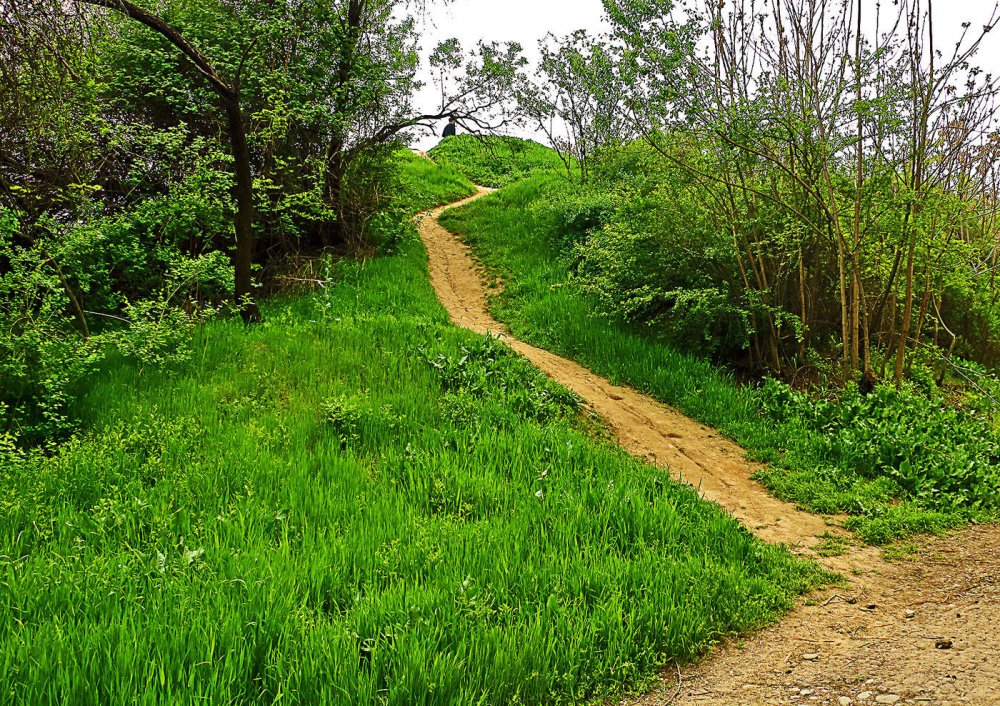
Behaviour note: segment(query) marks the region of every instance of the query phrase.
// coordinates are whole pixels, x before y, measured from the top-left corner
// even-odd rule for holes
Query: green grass
[[[474,184],[460,171],[447,165],[440,165],[407,149],[402,149],[396,154],[401,188],[394,198],[395,205],[409,213],[415,213],[457,201],[476,192]]]
[[[751,456],[771,465],[759,478],[778,496],[818,513],[852,513],[849,525],[867,542],[882,544],[916,533],[939,532],[971,520],[995,516],[999,494],[996,458],[1000,458],[997,435],[981,421],[956,412],[946,414],[936,402],[885,389],[880,395],[821,406],[803,394],[765,411],[768,396],[758,389],[738,385],[729,373],[705,360],[680,352],[643,330],[600,315],[600,307],[580,291],[570,274],[572,265],[559,235],[559,209],[552,207],[569,188],[558,175],[540,173],[484,199],[443,215],[442,224],[463,237],[485,264],[504,280],[505,289],[493,303],[494,315],[509,326],[515,336],[576,360],[616,383],[629,384],[718,429],[748,449]]]
[[[446,167],[456,169],[477,184],[488,187],[499,188],[512,184],[536,173],[566,173],[566,168],[556,152],[533,141],[510,137],[491,137],[481,138],[469,135],[462,135],[445,139],[429,152],[434,161]]]
[[[392,256],[337,266],[336,282],[314,296],[266,305],[266,324],[247,329],[235,321],[216,320],[198,331],[193,360],[171,373],[109,362],[79,404],[86,430],[50,458],[2,456],[0,499],[0,702],[16,704],[124,705],[129,704],[552,704],[577,702],[643,685],[666,662],[692,660],[722,636],[751,630],[776,619],[798,593],[829,577],[779,548],[762,544],[716,507],[660,472],[587,435],[574,399],[504,347],[450,326],[427,281],[425,253],[413,236]]]

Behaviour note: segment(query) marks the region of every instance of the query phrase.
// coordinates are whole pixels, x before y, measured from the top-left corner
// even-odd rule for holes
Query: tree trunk
[[[236,304],[245,323],[256,323],[262,320],[259,309],[252,299],[253,215],[252,175],[250,155],[240,103],[238,84],[223,79],[208,59],[177,30],[158,16],[127,0],[83,0],[89,4],[106,8],[123,14],[144,25],[163,36],[192,61],[197,69],[208,81],[212,89],[219,95],[226,113],[230,144],[234,159],[235,175],[234,197],[237,207],[235,221],[236,252],[234,258]]]
[[[235,279],[235,299],[242,318],[246,324],[259,323],[262,319],[259,309],[252,297],[252,272],[254,235],[253,230],[253,201],[251,159],[246,137],[245,127],[238,97],[225,100],[225,108],[228,121],[229,134],[235,169],[235,180],[234,193],[237,209],[235,220],[236,251],[234,259]]]
[[[906,350],[912,321],[915,242],[911,242],[908,252],[907,261],[906,289],[903,320],[899,335],[896,357],[894,376],[895,382],[899,385],[902,380]]]

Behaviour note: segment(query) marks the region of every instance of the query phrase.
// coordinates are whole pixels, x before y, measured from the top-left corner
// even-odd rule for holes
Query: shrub
[[[519,418],[543,423],[575,413],[579,409],[580,401],[574,394],[555,384],[536,368],[490,333],[473,344],[462,348],[462,358],[454,358],[440,355],[428,361],[436,371],[446,391],[469,399],[501,399],[514,410]]]
[[[557,250],[574,258],[578,258],[577,248],[584,245],[591,234],[602,229],[611,222],[616,210],[614,202],[609,196],[598,193],[585,193],[570,193],[555,202],[552,208],[556,224],[553,245]]]
[[[834,466],[845,474],[866,479],[889,478],[898,488],[900,497],[917,502],[920,507],[935,511],[969,513],[1000,510],[1000,441],[988,418],[976,413],[943,405],[909,387],[880,386],[869,396],[862,395],[854,385],[848,386],[837,399],[815,398],[805,393],[792,390],[780,382],[769,379],[760,391],[762,413],[774,423],[782,425],[796,456],[796,466],[812,464]]]

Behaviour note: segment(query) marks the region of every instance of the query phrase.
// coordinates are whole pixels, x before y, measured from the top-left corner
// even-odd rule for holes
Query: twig
[[[822,603],[821,607],[825,607],[829,604],[835,599],[839,599],[851,605],[853,599],[846,597],[842,596],[839,594],[833,594],[823,603]]]
[[[669,706],[677,699],[681,692],[682,686],[682,676],[679,664],[674,664],[677,671],[677,683],[676,688],[673,694],[664,702],[664,706]]]
[[[83,312],[89,315],[112,319],[126,323],[130,323],[132,322],[128,319],[119,316],[103,313],[86,310]]]
[[[320,286],[325,288],[327,281],[323,280],[315,279],[303,278],[299,278],[288,276],[282,275],[278,277],[280,279],[298,282],[304,282],[316,284]]]

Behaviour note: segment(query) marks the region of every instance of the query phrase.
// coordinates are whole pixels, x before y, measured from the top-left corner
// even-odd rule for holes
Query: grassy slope
[[[747,448],[755,458],[774,464],[761,478],[780,496],[819,512],[856,512],[849,525],[868,541],[882,543],[918,532],[938,531],[965,521],[963,515],[930,510],[913,501],[898,502],[899,488],[889,478],[869,476],[834,466],[830,446],[840,442],[822,436],[796,419],[766,419],[760,412],[761,398],[755,390],[738,386],[728,374],[703,360],[682,353],[622,324],[596,315],[597,307],[572,284],[567,265],[554,243],[555,222],[547,204],[550,196],[566,189],[565,182],[555,175],[541,173],[459,210],[446,212],[441,223],[464,237],[488,267],[497,271],[505,282],[505,292],[495,301],[494,314],[519,337],[574,359],[616,382],[629,384],[717,428]]]
[[[478,184],[486,187],[499,188],[515,183],[537,172],[565,172],[565,166],[554,151],[533,141],[507,137],[496,137],[478,138],[468,135],[463,135],[445,139],[429,152],[433,160],[447,168],[458,170]]]
[[[475,193],[476,189],[472,182],[461,172],[447,165],[438,165],[431,161],[414,153],[407,148],[398,153],[400,179],[402,188],[394,200],[397,206],[410,213],[414,213],[454,202]]]
[[[427,281],[424,250],[413,236],[393,256],[338,266],[335,285],[316,295],[266,306],[267,323],[249,330],[234,321],[217,321],[199,330],[192,362],[172,374],[109,364],[82,403],[87,431],[52,457],[8,462],[0,477],[0,683],[3,702],[29,704],[227,703],[232,704],[456,704],[561,703],[637,685],[666,661],[691,659],[720,636],[773,621],[794,595],[819,578],[815,569],[757,541],[717,509],[616,448],[589,439],[564,392],[507,350],[450,326]]]

